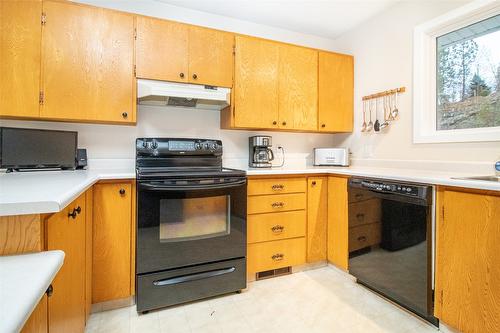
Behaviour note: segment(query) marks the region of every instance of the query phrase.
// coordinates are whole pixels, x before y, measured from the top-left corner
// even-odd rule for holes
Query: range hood
[[[230,94],[231,90],[227,88],[191,84],[177,83],[163,81],[137,79],[137,96],[138,104],[142,105],[186,107],[193,108],[211,110],[220,110],[230,105]]]

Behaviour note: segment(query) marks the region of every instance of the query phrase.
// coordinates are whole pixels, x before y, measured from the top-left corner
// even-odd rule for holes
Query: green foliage
[[[491,91],[490,87],[486,84],[484,80],[476,73],[473,77],[470,83],[469,87],[468,96],[466,97],[481,96],[486,96],[490,95]]]

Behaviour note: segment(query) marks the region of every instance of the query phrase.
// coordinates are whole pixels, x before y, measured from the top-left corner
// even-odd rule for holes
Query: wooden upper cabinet
[[[317,124],[318,73],[318,52],[315,50],[283,44],[281,44],[279,54],[280,58],[279,75],[279,125],[281,129],[304,130],[317,130]]]
[[[326,132],[352,132],[353,128],[354,79],[354,61],[352,56],[325,52],[319,52],[319,100],[318,104],[319,130]]]
[[[193,26],[189,28],[189,82],[197,84],[201,84],[225,87],[233,87],[233,72],[234,64],[233,60],[234,38],[234,34]]]
[[[435,315],[444,323],[455,328],[464,333],[475,332],[500,332],[500,258],[498,254],[500,250],[500,193],[469,193],[450,190],[439,190],[437,197],[437,205],[438,209],[437,220],[436,289]]]
[[[131,243],[132,227],[132,185],[128,183],[103,183],[94,186],[93,252],[92,303],[98,303],[127,297],[133,294],[131,287],[132,279],[136,277],[131,275],[131,248],[136,245]]]
[[[170,21],[138,16],[136,19],[137,30],[136,51],[136,77],[140,78],[169,81],[184,82],[188,82],[188,45],[189,29],[187,25]],[[209,53],[209,50],[204,51]]]
[[[65,254],[64,262],[61,268],[52,282],[53,288],[53,293],[48,299],[49,332],[53,333],[64,332],[83,332],[85,325],[85,252],[86,194],[84,193],[62,211],[51,216],[46,220],[47,230],[47,250],[62,250]],[[68,215],[75,212],[74,218]]]
[[[234,105],[234,126],[241,128],[252,128],[267,129],[278,128],[278,82],[279,60],[279,44],[277,43],[255,38],[242,36],[236,36],[235,63]]]
[[[44,102],[41,108],[41,117],[59,120],[73,120],[105,122],[135,122],[135,81],[133,72],[134,60],[134,19],[132,15],[104,9],[66,2],[43,1],[43,10],[46,15],[46,22],[42,29],[42,89],[44,93]]]
[[[42,1],[0,1],[0,116],[19,117],[39,117],[40,52]]]

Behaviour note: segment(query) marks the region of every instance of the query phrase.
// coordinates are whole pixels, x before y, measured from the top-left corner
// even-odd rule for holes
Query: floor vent
[[[259,272],[256,275],[256,280],[260,280],[284,275],[291,274],[292,271],[290,266],[286,267],[277,269]]]

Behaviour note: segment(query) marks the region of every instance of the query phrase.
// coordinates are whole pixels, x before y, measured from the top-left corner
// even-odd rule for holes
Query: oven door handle
[[[163,286],[177,284],[199,280],[208,278],[222,275],[231,273],[235,271],[235,267],[227,268],[209,271],[193,274],[173,277],[154,281],[152,285],[159,286]]]
[[[144,190],[151,191],[174,191],[197,190],[204,190],[223,189],[235,187],[240,186],[246,184],[246,179],[242,179],[237,181],[225,183],[214,184],[192,185],[178,185],[174,186],[170,185],[158,185],[147,183],[140,183],[139,188]]]

